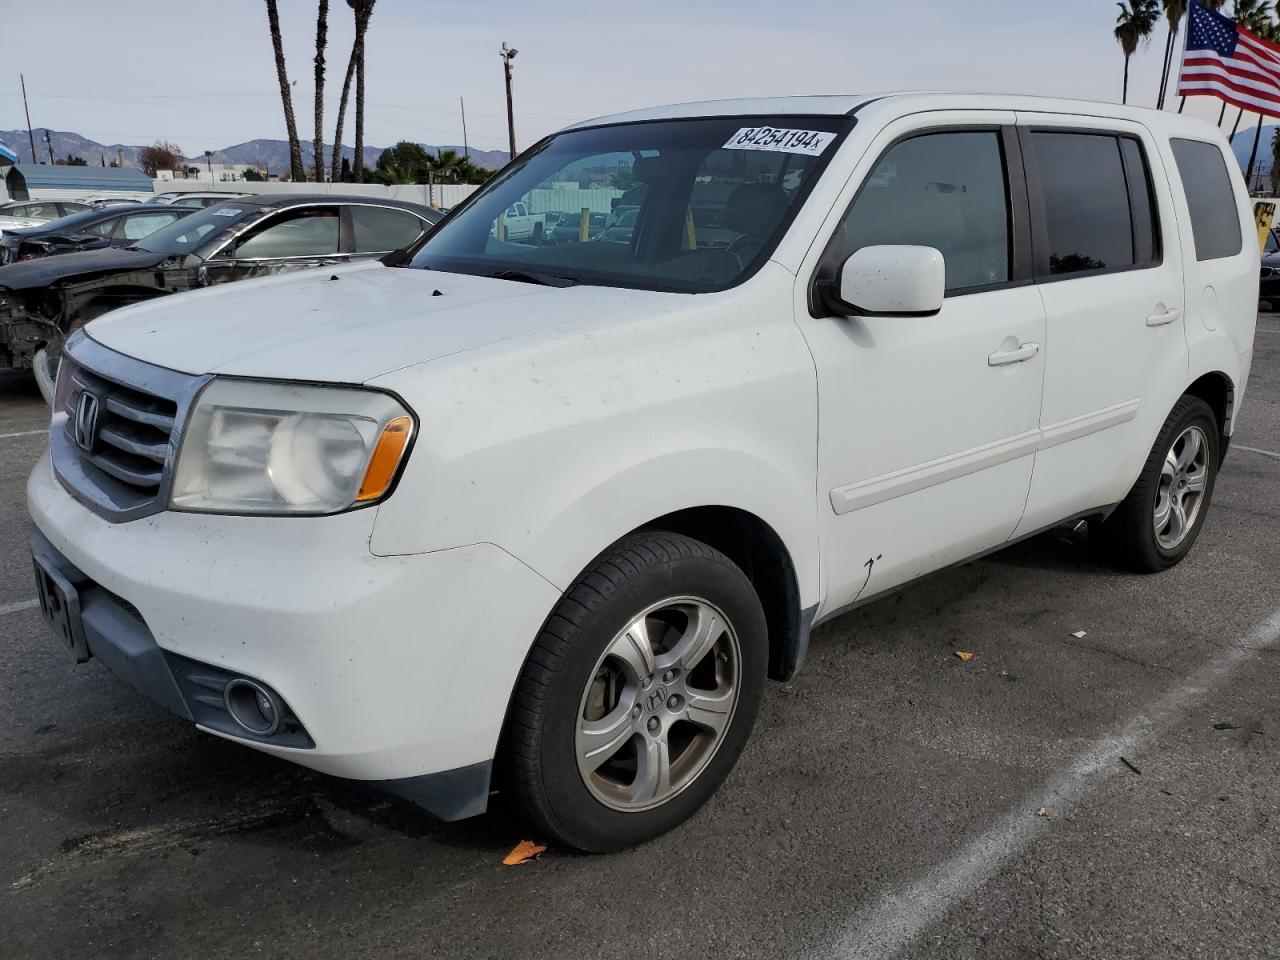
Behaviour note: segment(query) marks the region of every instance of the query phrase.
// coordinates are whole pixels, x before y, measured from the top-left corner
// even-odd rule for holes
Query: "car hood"
[[[587,286],[558,288],[459,274],[385,266],[375,260],[214,286],[173,298],[161,298],[113,312],[90,323],[85,332],[103,345],[147,362],[192,374],[210,373],[356,384],[411,365],[574,322],[638,315],[677,295]]]
[[[129,249],[106,248],[99,250],[68,253],[52,258],[43,258],[6,265],[0,268],[0,287],[12,290],[25,290],[43,287],[59,282],[83,279],[113,272],[124,272],[154,267],[168,259],[168,255]]]

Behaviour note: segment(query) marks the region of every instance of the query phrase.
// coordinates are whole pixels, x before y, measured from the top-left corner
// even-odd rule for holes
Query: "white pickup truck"
[[[49,448],[27,485],[41,607],[55,635],[81,660],[94,659],[199,728],[327,773],[374,782],[448,819],[480,813],[494,788],[509,792],[540,835],[596,852],[638,843],[682,823],[724,782],[749,735],[768,679],[790,679],[801,668],[814,626],[913,579],[1069,520],[1085,519],[1117,565],[1154,573],[1182,560],[1201,531],[1247,386],[1258,299],[1258,254],[1248,196],[1227,144],[1214,126],[1168,112],[1016,96],[910,94],[727,101],[658,108],[580,124],[539,142],[397,261],[356,263],[213,287],[108,313],[69,340],[59,372]],[[513,234],[528,192],[621,161],[644,191],[629,243],[521,243]],[[691,195],[699,183],[717,187],[716,242],[699,239]],[[856,736],[859,704],[848,703],[849,736]]]

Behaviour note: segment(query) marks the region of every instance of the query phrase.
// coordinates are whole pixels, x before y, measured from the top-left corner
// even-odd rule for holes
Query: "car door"
[[[1175,398],[1164,395],[1175,371],[1186,372],[1182,258],[1169,189],[1153,190],[1154,175],[1168,184],[1155,143],[1144,126],[1122,121],[1107,121],[1107,129],[1098,129],[1097,119],[1046,114],[1019,114],[1019,132],[1027,168],[1036,255],[1035,273],[1046,311],[1048,344],[1041,423],[1043,437],[1019,534],[1031,533],[1073,515],[1117,502],[1125,496]]]
[[[935,569],[1005,543],[1019,522],[1028,490],[1038,430],[1045,336],[1045,313],[1030,276],[1028,215],[1013,114],[982,111],[952,115],[932,114],[899,120],[882,131],[854,172],[819,272],[836,269],[855,249],[876,244],[925,245],[942,251],[947,275],[944,305],[936,316],[831,316],[813,307],[800,320],[817,368],[819,407],[818,494],[826,600],[820,613],[828,613]]]
[[[200,268],[201,283],[213,284],[340,263],[350,258],[349,240],[344,240],[340,207],[334,203],[283,210],[268,216],[209,258]]]

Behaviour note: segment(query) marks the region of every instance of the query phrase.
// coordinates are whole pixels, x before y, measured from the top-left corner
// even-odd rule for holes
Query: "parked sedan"
[[[242,197],[248,195],[243,193],[222,191],[218,192],[172,191],[157,194],[145,202],[152,204],[171,205],[180,207],[203,208],[231,199]]]
[[[379,256],[415,243],[440,219],[440,213],[422,205],[376,198],[316,195],[246,197],[199,210],[125,248],[80,251],[46,259],[0,266],[0,369],[33,369],[47,398],[52,397],[52,379],[65,337],[88,321],[119,306],[159,296],[232,281]]]
[[[1259,300],[1269,310],[1280,306],[1280,235],[1275,228],[1268,232],[1263,249],[1260,274],[1260,285]]]
[[[13,201],[0,205],[0,233],[16,228],[22,228],[34,226],[72,214],[90,209],[90,204],[77,201],[28,200],[26,201]]]
[[[125,205],[110,205],[73,214],[39,226],[6,231],[0,239],[0,265],[46,256],[107,247],[125,247],[194,212],[191,208],[160,208],[144,204],[132,203]]]

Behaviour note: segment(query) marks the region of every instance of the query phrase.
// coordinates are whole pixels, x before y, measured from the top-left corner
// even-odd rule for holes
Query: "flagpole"
[[[1252,181],[1254,164],[1256,160],[1261,134],[1264,119],[1263,115],[1259,114],[1259,121],[1255,130],[1255,136],[1247,168],[1246,179],[1248,190],[1252,193]]]
[[[1229,142],[1232,143],[1242,120],[1244,110],[1242,107],[1238,113],[1236,120],[1234,124],[1229,138]]]

